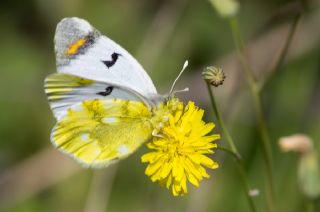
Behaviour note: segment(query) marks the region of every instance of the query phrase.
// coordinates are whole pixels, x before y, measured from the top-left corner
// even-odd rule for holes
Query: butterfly
[[[50,139],[53,145],[59,150],[73,158],[84,166],[96,168],[105,167],[132,154],[145,142],[151,138],[153,129],[150,121],[154,116],[153,110],[157,102],[164,101],[164,97],[158,94],[153,82],[143,68],[127,51],[110,39],[102,34],[85,20],[75,17],[62,19],[57,25],[54,39],[55,47],[57,72],[48,76],[45,80],[45,90],[49,103],[57,122],[52,130]]]

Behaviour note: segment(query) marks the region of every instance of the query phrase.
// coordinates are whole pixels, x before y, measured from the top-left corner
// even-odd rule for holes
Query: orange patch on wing
[[[73,54],[77,53],[78,49],[86,43],[86,39],[80,39],[78,40],[72,44],[70,46],[67,51],[67,55],[75,55]]]

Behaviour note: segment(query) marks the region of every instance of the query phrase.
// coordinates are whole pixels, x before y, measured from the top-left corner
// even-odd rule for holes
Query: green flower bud
[[[210,83],[212,85],[216,87],[223,84],[224,80],[226,77],[222,69],[221,68],[213,67],[215,66],[212,66],[205,68],[202,74],[203,79]]]

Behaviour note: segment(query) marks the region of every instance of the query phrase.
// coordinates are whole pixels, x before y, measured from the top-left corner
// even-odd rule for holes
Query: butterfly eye
[[[111,60],[106,60],[102,61],[107,67],[108,68],[112,67],[116,62],[117,61],[119,56],[121,56],[121,54],[114,52],[111,56]]]
[[[114,87],[110,86],[106,88],[105,91],[99,92],[95,94],[99,95],[104,96],[110,95],[113,90],[113,88]]]

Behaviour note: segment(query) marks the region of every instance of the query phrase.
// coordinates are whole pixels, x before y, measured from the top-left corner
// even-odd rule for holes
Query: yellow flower
[[[189,102],[184,108],[182,103],[177,100],[174,97],[165,104],[160,106],[157,112],[161,118],[157,119],[161,121],[154,132],[154,139],[146,146],[153,151],[145,154],[141,158],[142,162],[149,163],[144,173],[150,177],[153,182],[159,181],[161,185],[165,185],[169,189],[171,188],[174,196],[182,195],[187,193],[187,181],[198,187],[200,181],[204,178],[210,178],[204,167],[212,169],[218,168],[218,164],[208,157],[206,154],[214,154],[212,149],[218,146],[211,142],[221,137],[217,134],[211,135],[206,135],[211,132],[215,125],[212,123],[205,123],[202,119],[205,110],[197,108],[193,102]]]

